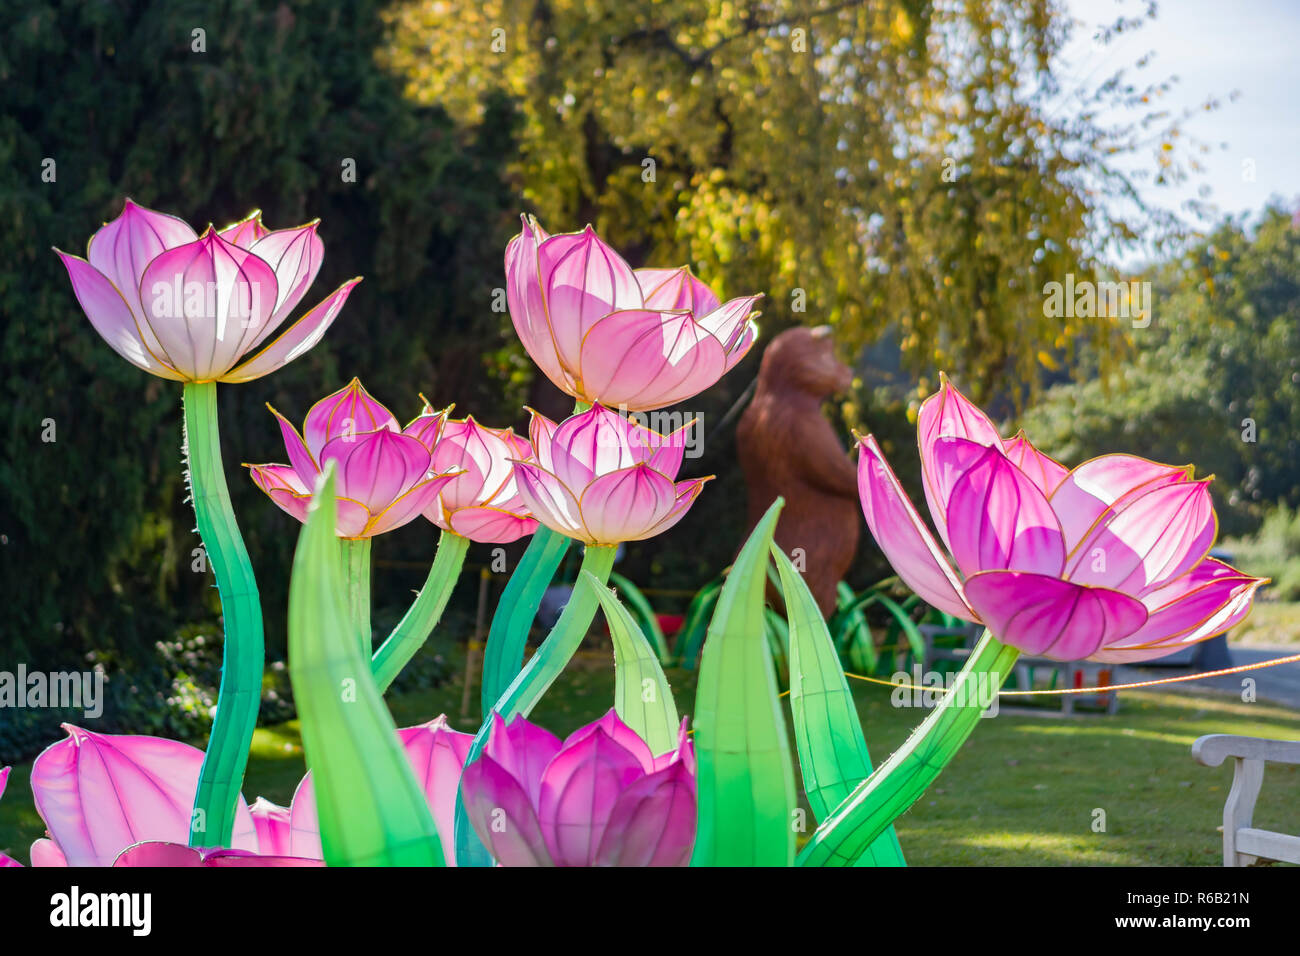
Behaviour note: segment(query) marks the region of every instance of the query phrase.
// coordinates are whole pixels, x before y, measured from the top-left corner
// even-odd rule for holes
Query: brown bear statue
[[[748,521],[751,531],[778,495],[786,501],[774,536],[777,543],[804,572],[804,578],[825,617],[835,610],[837,584],[852,563],[857,547],[861,517],[855,468],[830,423],[822,415],[821,404],[827,396],[850,387],[853,372],[835,357],[830,326],[814,328],[800,327],[784,331],[773,340],[763,355],[754,396],[737,426],[738,452],[748,491]]]

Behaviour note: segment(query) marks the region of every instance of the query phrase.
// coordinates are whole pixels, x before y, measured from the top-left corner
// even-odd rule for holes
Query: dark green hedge
[[[280,372],[248,385],[223,387],[220,406],[228,479],[263,591],[270,657],[282,656],[287,570],[298,527],[246,480],[240,462],[285,460],[266,402],[299,419],[312,401],[357,375],[402,418],[417,413],[417,391],[488,419],[516,416],[519,398],[502,385],[512,376],[509,317],[491,310],[493,286],[503,285],[502,254],[518,213],[505,169],[513,153],[514,116],[508,103],[493,103],[480,129],[457,129],[441,111],[414,107],[373,59],[382,38],[377,2],[124,2],[9,0],[0,65],[0,292],[5,450],[0,462],[0,574],[4,588],[0,625],[0,668],[83,666],[92,649],[111,675],[127,661],[150,661],[191,622],[214,622],[218,607],[210,576],[191,571],[191,549],[198,545],[181,478],[179,386],[140,372],[117,357],[85,321],[51,245],[82,254],[92,230],[118,214],[125,196],[204,225],[232,221],[258,206],[273,228],[321,217],[326,262],[303,307],[312,305],[348,276],[366,275],[321,346]],[[385,539],[382,558],[428,562],[435,529],[421,521]],[[423,578],[417,569],[379,574],[377,600],[400,603]],[[356,162],[356,183],[342,181],[343,159]],[[191,51],[195,28],[205,30],[206,52]],[[41,180],[46,158],[55,161],[55,182]],[[45,421],[53,419],[56,441],[41,441]]]

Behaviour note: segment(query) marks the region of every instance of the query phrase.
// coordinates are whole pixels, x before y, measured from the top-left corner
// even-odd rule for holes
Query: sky
[[[1112,22],[1119,14],[1138,15],[1146,5],[1132,0],[1067,0],[1068,12],[1080,22],[1069,45],[1061,52],[1066,76],[1096,86],[1122,65],[1130,65],[1148,52],[1155,53],[1147,69],[1129,74],[1151,82],[1175,74],[1180,80],[1161,104],[1172,110],[1199,106],[1212,96],[1220,100],[1219,110],[1200,113],[1186,124],[1187,134],[1215,147],[1207,154],[1195,156],[1207,169],[1187,183],[1171,188],[1146,188],[1146,200],[1183,213],[1182,202],[1197,198],[1200,186],[1207,185],[1213,190],[1208,198],[1225,213],[1258,212],[1272,196],[1280,196],[1293,205],[1300,204],[1300,0],[1160,0],[1156,19],[1102,47],[1093,38],[1097,24]],[[1155,165],[1151,154],[1127,161]]]

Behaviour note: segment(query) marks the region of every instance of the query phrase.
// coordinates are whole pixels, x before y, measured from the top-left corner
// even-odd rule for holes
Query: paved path
[[[1300,709],[1300,661],[1243,673],[1195,681],[1184,684],[1173,684],[1151,689],[1177,691],[1184,688],[1201,687],[1241,694],[1243,678],[1250,677],[1256,681],[1255,690],[1258,698]],[[1116,669],[1112,682],[1119,684],[1197,673],[1196,668],[1124,666]],[[1300,646],[1292,645],[1288,647],[1253,647],[1231,646],[1233,666],[1255,663],[1300,653]]]

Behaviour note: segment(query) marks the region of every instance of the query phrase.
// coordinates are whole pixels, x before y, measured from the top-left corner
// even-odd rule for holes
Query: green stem
[[[989,700],[1005,680],[1020,651],[999,642],[987,629],[947,693],[901,748],[852,791],[814,833],[795,861],[798,866],[852,866],[882,833],[919,798],[949,762],[974,729]]]
[[[370,594],[371,572],[370,564],[371,538],[340,539],[346,583],[348,607],[354,630],[359,640],[363,659],[369,658],[372,651],[371,604]]]
[[[507,722],[517,715],[527,715],[563,670],[583,640],[599,605],[598,595],[593,587],[574,587],[562,614],[548,636],[493,707]],[[455,821],[456,860],[458,866],[488,866],[491,862],[490,857],[468,821],[462,798],[458,794]],[[602,587],[606,583],[614,562],[616,546],[587,545],[579,572],[588,571]],[[491,726],[490,718],[485,719],[472,743],[465,762],[466,767],[478,758],[486,745]]]
[[[484,651],[481,691],[481,716],[485,721],[493,708],[522,668],[528,635],[544,594],[572,542],[571,538],[539,525],[514,572],[507,582],[493,617]]]
[[[223,470],[219,438],[216,383],[185,382],[183,392],[185,450],[197,526],[219,590],[224,625],[223,664],[215,718],[200,773],[191,822],[190,845],[198,847],[229,846],[234,817],[259,708],[264,661],[263,625],[259,595],[250,559],[236,523]]]
[[[527,715],[567,665],[583,640],[599,606],[598,596],[589,588],[580,588],[575,586],[557,622],[546,639],[515,678],[493,708],[507,720],[518,714]],[[603,585],[607,582],[616,554],[616,546],[588,545],[579,572],[588,571]]]
[[[461,572],[469,545],[469,538],[444,530],[441,534],[433,563],[424,586],[404,616],[371,659],[371,669],[381,693],[385,692],[404,667],[426,641],[439,620]]]

